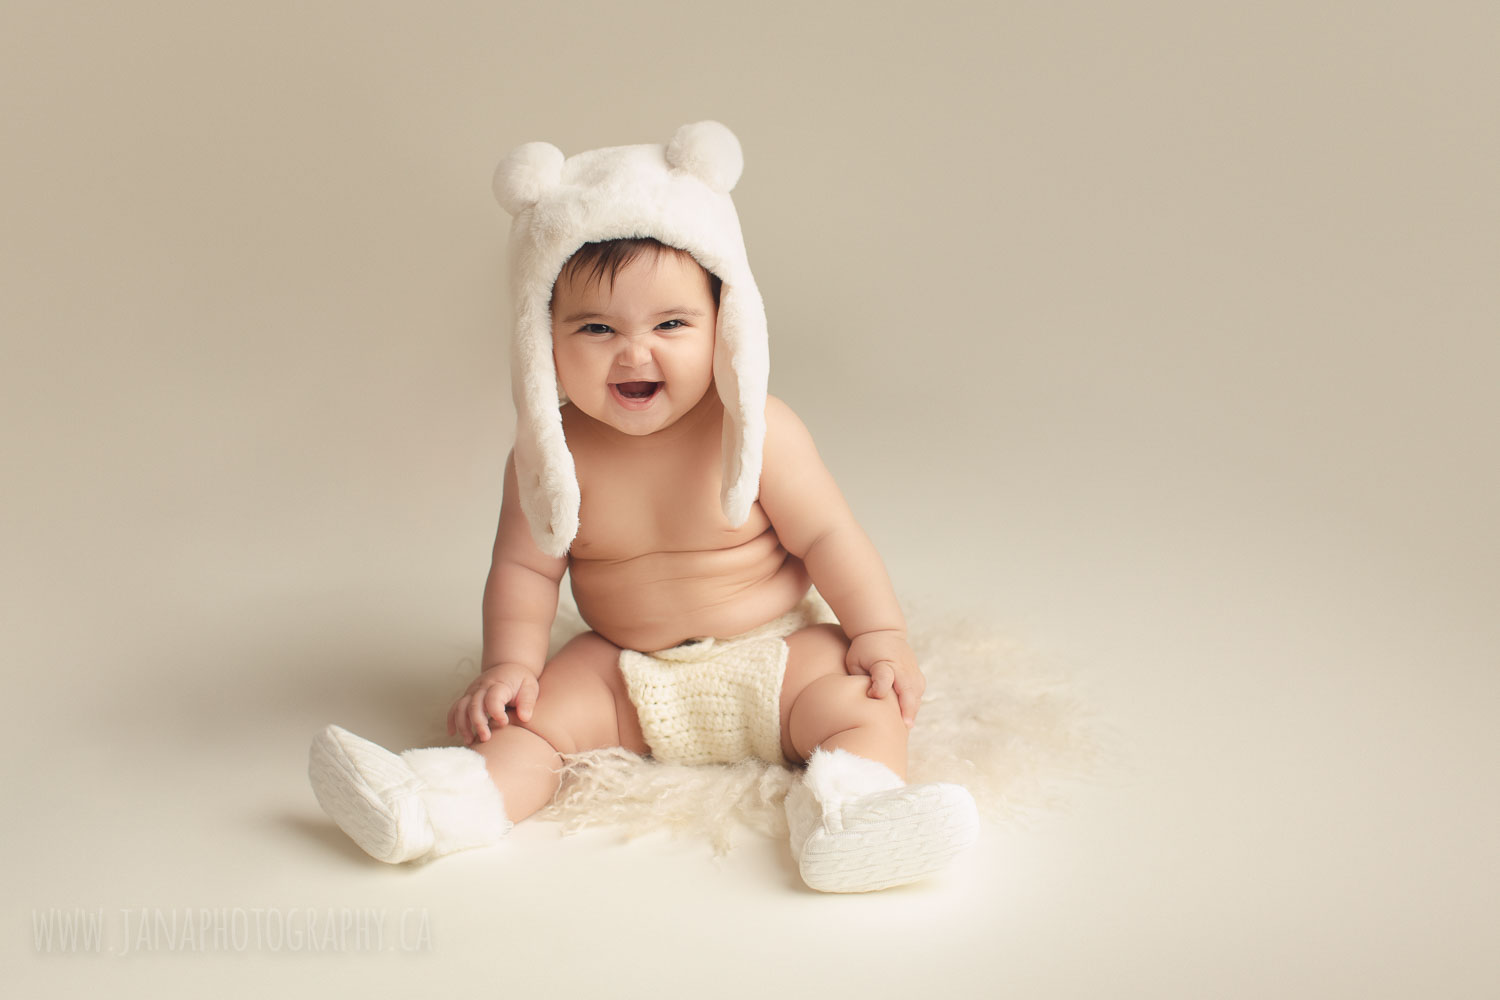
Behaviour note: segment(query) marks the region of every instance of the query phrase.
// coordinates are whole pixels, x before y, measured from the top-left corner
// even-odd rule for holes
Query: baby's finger
[[[470,699],[469,695],[465,694],[456,700],[450,710],[449,731],[460,737],[466,745],[474,740],[472,730],[468,723],[467,712]]]
[[[920,705],[921,693],[909,686],[899,686],[896,690],[898,702],[903,720],[909,729],[914,725]]]
[[[909,726],[913,725],[920,709],[920,705],[927,686],[926,678],[918,670],[911,670],[897,686],[899,700],[902,706],[903,716]]]
[[[871,681],[868,691],[869,698],[882,698],[891,692],[894,683],[895,673],[892,665],[887,661],[880,661],[870,667],[869,674]]]
[[[467,712],[470,699],[468,694],[456,699],[450,710],[449,732],[461,738],[465,744],[473,741],[473,734],[472,729],[468,723]]]
[[[491,734],[488,715],[484,706],[485,696],[471,698],[468,712],[468,716],[475,738],[480,742],[488,741]]]
[[[515,709],[518,720],[522,722],[530,721],[537,699],[539,691],[538,682],[533,678],[526,678],[521,684],[520,689],[515,698]]]
[[[509,720],[506,714],[506,708],[511,696],[511,688],[507,685],[495,685],[488,690],[483,700],[484,709],[487,719],[493,721],[496,728],[501,728],[508,724]]]

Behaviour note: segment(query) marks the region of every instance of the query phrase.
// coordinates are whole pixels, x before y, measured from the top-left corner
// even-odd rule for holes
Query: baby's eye
[[[658,329],[667,330],[673,330],[681,327],[685,324],[680,320],[674,319],[658,324]]]
[[[582,326],[580,332],[599,335],[613,333],[612,328],[605,324],[597,323],[589,323]]]

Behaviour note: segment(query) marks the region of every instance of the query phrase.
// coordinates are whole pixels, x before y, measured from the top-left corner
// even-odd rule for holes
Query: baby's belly
[[[668,648],[691,638],[732,636],[764,624],[796,607],[811,584],[802,562],[786,553],[771,535],[771,546],[755,541],[724,550],[651,553],[624,560],[570,559],[571,588],[583,619],[595,631],[621,648],[650,651]]]

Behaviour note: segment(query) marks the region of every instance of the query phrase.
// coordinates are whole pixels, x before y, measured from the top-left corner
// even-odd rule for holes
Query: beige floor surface
[[[0,521],[0,657],[6,682],[3,961],[7,996],[850,996],[1478,998],[1500,995],[1493,945],[1500,932],[1500,406],[1497,22],[1487,5],[1278,3],[1237,10],[1201,4],[764,4],[757,15],[669,5],[8,4],[0,30],[3,517]],[[370,864],[322,818],[304,780],[307,738],[329,720],[395,745],[426,732],[477,649],[477,609],[510,425],[503,343],[503,216],[487,195],[489,166],[514,143],[548,137],[568,149],[655,138],[708,115],[737,128],[749,165],[737,196],[774,333],[774,389],[802,413],[905,594],[984,616],[1062,667],[1117,739],[1115,756],[1060,809],[989,828],[972,856],[935,883],[871,897],[825,898],[799,889],[784,847],[749,834],[721,861],[703,843],[524,827],[504,846],[402,871]]]

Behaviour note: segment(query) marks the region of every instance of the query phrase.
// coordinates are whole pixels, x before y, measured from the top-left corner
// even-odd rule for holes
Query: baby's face
[[[687,253],[664,251],[654,255],[644,253],[623,267],[612,282],[566,273],[555,285],[552,304],[554,358],[559,380],[570,401],[585,414],[624,433],[643,437],[669,426],[693,409],[711,389],[716,313],[707,272]]]

